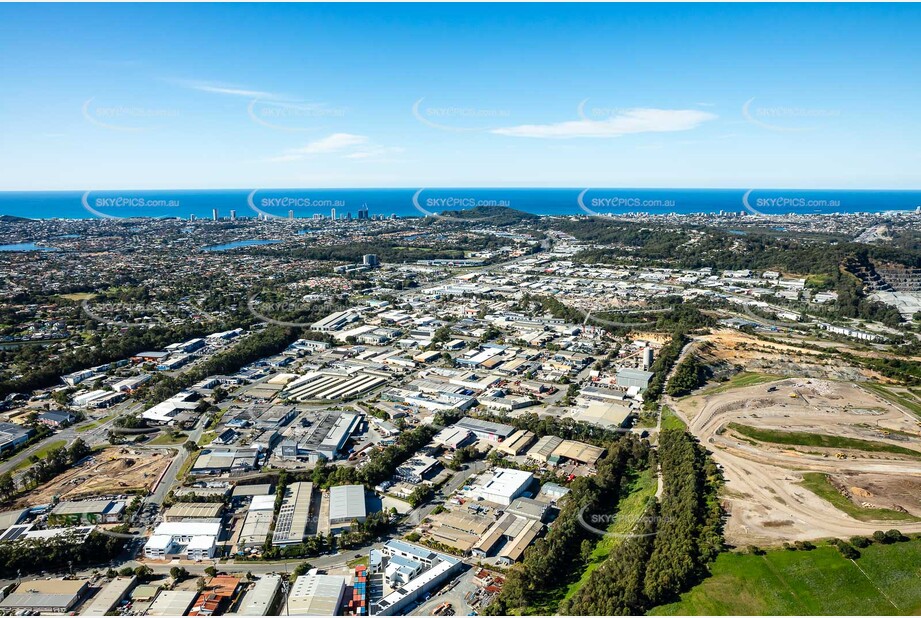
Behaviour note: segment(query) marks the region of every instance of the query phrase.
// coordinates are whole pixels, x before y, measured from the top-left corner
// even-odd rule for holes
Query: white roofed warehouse
[[[333,532],[344,530],[349,527],[353,521],[364,522],[367,516],[364,485],[343,485],[330,488],[329,520],[330,528]]]

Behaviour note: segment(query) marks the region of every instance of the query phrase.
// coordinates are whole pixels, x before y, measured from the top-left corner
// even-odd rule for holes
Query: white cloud
[[[697,110],[668,110],[648,108],[638,108],[624,111],[603,120],[580,120],[538,125],[523,125],[494,129],[492,133],[509,136],[522,137],[563,139],[574,138],[611,138],[630,134],[686,131],[694,129],[705,122],[717,118],[714,114]]]
[[[369,140],[367,136],[345,133],[335,133],[326,137],[315,140],[300,148],[292,149],[288,152],[295,154],[309,155],[316,154],[322,154],[347,150],[362,145],[367,144]]]
[[[335,133],[325,137],[312,141],[301,147],[289,149],[280,155],[269,159],[274,162],[286,162],[299,160],[309,156],[336,154],[348,159],[365,159],[380,158],[392,154],[402,153],[404,148],[383,146],[372,142],[367,136],[347,133]]]
[[[276,93],[252,89],[242,86],[230,84],[197,80],[170,80],[179,85],[191,89],[203,92],[233,96],[260,99],[283,100],[289,97]]]

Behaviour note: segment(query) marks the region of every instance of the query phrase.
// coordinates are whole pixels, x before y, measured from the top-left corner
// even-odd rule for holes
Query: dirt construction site
[[[73,500],[95,496],[120,495],[150,490],[171,462],[171,457],[168,451],[140,451],[128,448],[112,447],[89,457],[82,463],[61,474],[51,481],[40,486],[30,492],[20,500],[18,506],[23,507],[51,503],[55,496],[61,500]]]
[[[725,478],[724,505],[729,515],[725,530],[727,541],[738,546],[867,534],[896,527],[904,532],[921,532],[921,425],[917,416],[853,382],[813,378],[791,378],[728,389],[705,389],[702,393],[671,402],[676,411],[721,467]],[[804,473],[826,473],[830,490],[849,500],[858,509],[887,509],[903,515],[898,521],[853,517],[803,486]]]

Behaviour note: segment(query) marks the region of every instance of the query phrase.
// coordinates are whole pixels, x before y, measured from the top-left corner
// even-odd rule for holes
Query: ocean
[[[921,206],[921,191],[761,189],[757,190],[709,189],[556,188],[542,189],[509,188],[435,188],[431,189],[337,189],[179,190],[63,192],[0,192],[0,214],[39,219],[58,218],[69,219],[144,217],[212,218],[215,208],[220,218],[230,217],[233,210],[238,218],[255,216],[310,218],[316,215],[356,216],[364,208],[370,216],[416,217],[451,210],[464,210],[479,206],[504,206],[539,215],[610,214],[646,213],[653,214],[677,214],[735,212],[772,215],[796,213],[812,214],[899,211],[914,211]]]

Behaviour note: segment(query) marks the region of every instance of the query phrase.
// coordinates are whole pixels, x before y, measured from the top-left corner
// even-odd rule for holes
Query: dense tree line
[[[40,570],[49,571],[67,568],[71,565],[77,567],[105,562],[118,555],[124,545],[124,539],[118,538],[93,531],[84,542],[78,542],[75,534],[66,534],[46,539],[24,539],[0,544],[0,577],[13,578],[20,574],[36,572]]]
[[[550,435],[558,436],[564,439],[581,441],[598,446],[604,446],[620,438],[621,432],[615,430],[603,428],[583,421],[577,421],[569,417],[561,418],[543,416],[530,412],[515,417],[502,414],[496,414],[478,410],[473,416],[483,420],[507,424],[519,429],[530,431],[538,438]]]
[[[644,592],[644,580],[646,564],[652,551],[658,516],[658,504],[653,500],[646,508],[629,537],[623,539],[612,551],[602,565],[593,572],[589,579],[572,598],[562,604],[559,614],[566,615],[604,616],[637,615],[644,613],[648,605]]]
[[[644,594],[651,606],[667,602],[703,574],[704,566],[723,549],[722,533],[723,515],[717,494],[721,475],[712,460],[690,434],[680,430],[665,430],[660,435],[658,453],[663,483],[660,513],[653,549],[646,567],[644,583]]]
[[[643,614],[651,608],[670,600],[680,592],[687,589],[704,573],[706,565],[722,548],[722,530],[723,514],[717,498],[719,473],[712,461],[688,433],[678,430],[667,430],[662,432],[657,453],[663,479],[662,503],[648,505],[633,534],[618,544],[606,560],[572,598],[560,608],[562,614],[607,616]]]
[[[597,464],[597,475],[575,479],[556,520],[546,535],[526,550],[523,562],[509,570],[501,592],[486,611],[492,615],[514,614],[539,605],[542,598],[556,590],[576,575],[583,564],[583,542],[593,545],[601,538],[582,522],[591,521],[592,515],[608,515],[612,513],[619,497],[624,494],[630,479],[628,472],[646,469],[651,463],[651,452],[648,443],[631,435],[609,445],[607,456]]]
[[[673,396],[682,396],[688,394],[705,383],[707,375],[706,368],[693,354],[690,354],[677,366],[666,388],[667,394]]]
[[[20,479],[18,488],[14,476],[9,472],[0,475],[0,499],[8,501],[14,498],[19,490],[26,490],[49,481],[93,452],[82,438],[78,438],[69,446],[60,446],[52,449],[41,458],[34,455],[30,458],[32,465],[24,471]]]
[[[106,334],[101,331],[94,332],[79,349],[51,357],[43,346],[29,345],[20,346],[14,351],[0,351],[0,362],[27,368],[20,377],[0,382],[0,398],[14,392],[26,392],[59,384],[61,376],[83,369],[128,358],[142,351],[162,348],[172,343],[206,335],[210,333],[232,327],[230,323],[205,323],[187,322],[180,325],[141,327],[132,327],[116,333]]]
[[[252,333],[228,349],[217,354],[178,376],[159,375],[156,380],[146,391],[143,396],[151,404],[158,403],[174,395],[180,391],[212,375],[228,375],[255,361],[278,353],[284,350],[302,334],[300,329],[271,325],[258,332]]]
[[[654,407],[662,394],[668,374],[671,369],[680,356],[684,347],[690,340],[682,330],[674,333],[669,343],[662,347],[650,368],[654,375],[650,380],[647,390],[643,394],[644,403],[647,408]]]

